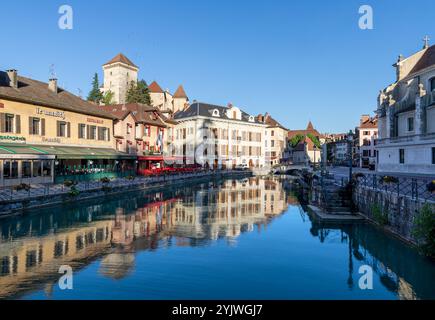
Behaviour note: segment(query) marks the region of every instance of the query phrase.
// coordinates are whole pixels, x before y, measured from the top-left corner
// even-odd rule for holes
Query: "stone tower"
[[[173,104],[174,108],[173,112],[175,113],[176,112],[184,109],[186,104],[189,100],[186,94],[182,85],[180,85],[176,91],[173,96],[174,103]]]
[[[130,60],[124,55],[120,53],[108,62],[103,65],[104,81],[103,87],[100,89],[104,93],[110,90],[110,91],[114,93],[114,103],[122,104],[126,102],[126,94],[129,87],[132,81],[137,83],[138,79],[138,74],[139,68]]]

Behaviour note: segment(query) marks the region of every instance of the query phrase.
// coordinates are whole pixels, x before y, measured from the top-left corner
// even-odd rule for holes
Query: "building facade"
[[[379,139],[376,147],[378,154],[377,171],[382,172],[417,174],[435,174],[435,46],[429,46],[426,40],[423,49],[406,58],[400,55],[395,65],[396,71],[396,81],[381,91],[378,98],[378,106],[377,111],[378,119]]]
[[[174,152],[179,162],[189,164],[199,164],[206,167],[217,168],[234,168],[241,165],[252,168],[257,167],[257,168],[265,166],[264,145],[264,133],[267,126],[266,124],[258,122],[255,117],[246,113],[234,106],[230,105],[226,107],[196,102],[184,110],[176,113],[173,120],[179,121],[175,129]]]
[[[377,117],[371,117],[368,115],[362,115],[360,121],[360,125],[356,129],[356,134],[357,144],[356,148],[357,152],[355,158],[359,167],[366,168],[370,168],[374,169],[376,165],[377,159],[377,152],[376,147],[378,136],[378,121]]]
[[[313,125],[310,120],[305,130],[288,130],[288,144],[289,162],[295,164],[307,165],[312,164],[316,164],[320,163],[322,155],[321,154],[322,151],[321,146],[327,139],[315,129]]]
[[[106,170],[113,172],[129,158],[123,153],[114,151],[114,140],[112,134],[114,117],[110,114],[98,109],[95,105],[87,102],[57,86],[57,79],[52,79],[46,83],[19,76],[16,70],[10,70],[6,72],[0,72],[0,184],[6,186],[21,183],[47,183],[55,181],[55,177]]]
[[[258,121],[267,125],[264,134],[265,163],[266,165],[271,166],[277,165],[286,160],[284,156],[284,152],[287,145],[288,130],[277,121],[271,117],[269,113],[265,113],[267,114],[257,116],[257,121]]]

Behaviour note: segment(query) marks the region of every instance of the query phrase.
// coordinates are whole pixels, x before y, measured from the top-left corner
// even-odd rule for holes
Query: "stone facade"
[[[422,50],[407,58],[400,57],[395,65],[397,78],[396,82],[381,91],[378,98],[377,114],[379,118],[379,138],[377,142],[378,164],[377,171],[382,172],[417,174],[435,174],[435,46],[428,47],[426,44]]]

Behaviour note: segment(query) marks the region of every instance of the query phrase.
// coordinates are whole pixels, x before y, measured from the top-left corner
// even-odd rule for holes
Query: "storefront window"
[[[37,160],[35,161],[33,161],[33,177],[38,177],[42,176],[42,174],[41,161]]]
[[[31,162],[29,161],[22,161],[22,177],[25,178],[30,178],[31,176]]]
[[[10,178],[13,179],[19,178],[18,177],[18,162],[16,161],[12,161],[11,164],[11,174]]]
[[[43,163],[43,176],[46,177],[52,176],[51,167],[51,163],[53,162],[49,160],[45,160],[41,163]]]

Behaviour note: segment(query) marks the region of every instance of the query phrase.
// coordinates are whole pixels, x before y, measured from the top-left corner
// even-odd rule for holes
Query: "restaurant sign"
[[[63,120],[65,120],[66,116],[65,117],[65,112],[61,111],[53,111],[42,109],[38,107],[36,109],[36,113],[39,115],[43,115],[48,116],[60,118]]]

